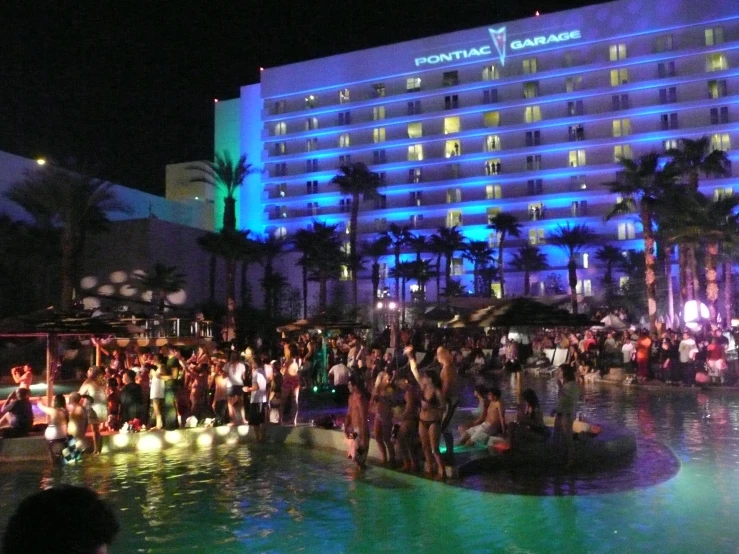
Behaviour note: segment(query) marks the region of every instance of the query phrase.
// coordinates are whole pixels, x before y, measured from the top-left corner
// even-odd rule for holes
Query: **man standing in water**
[[[362,386],[362,381],[354,375],[350,377],[348,385],[350,394],[348,404],[348,408],[345,423],[345,433],[347,437],[354,440],[354,460],[360,468],[364,468],[369,446],[369,427],[367,419],[368,409],[368,400]]]

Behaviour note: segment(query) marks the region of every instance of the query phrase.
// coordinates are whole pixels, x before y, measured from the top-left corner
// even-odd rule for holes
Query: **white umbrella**
[[[600,320],[605,327],[618,330],[623,329],[627,327],[625,323],[619,318],[613,314],[609,314]]]

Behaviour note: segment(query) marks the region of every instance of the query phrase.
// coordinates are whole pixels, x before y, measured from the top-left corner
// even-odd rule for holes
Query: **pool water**
[[[118,511],[123,529],[111,551],[115,553],[148,552],[358,552],[568,552],[739,552],[739,394],[735,391],[683,389],[650,390],[594,384],[588,388],[581,406],[586,418],[630,430],[639,436],[639,451],[632,463],[611,468],[580,470],[568,475],[555,469],[536,475],[524,470],[468,478],[455,487],[375,467],[359,474],[342,455],[271,445],[223,446],[197,451],[174,450],[140,455],[116,455],[86,460],[82,465],[51,470],[44,464],[6,464],[0,467],[0,524],[4,525],[11,510],[31,491],[57,483],[82,484],[98,490]],[[549,410],[557,393],[553,380],[523,378],[523,383],[506,383],[505,400],[511,405],[520,389],[533,385]]]

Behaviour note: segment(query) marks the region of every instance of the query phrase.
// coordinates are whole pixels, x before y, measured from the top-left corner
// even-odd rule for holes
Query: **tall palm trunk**
[[[568,272],[571,300],[572,314],[578,314],[578,308],[577,293],[576,289],[577,285],[577,268],[576,261],[571,257],[568,263]]]
[[[303,318],[307,320],[308,314],[307,310],[308,282],[308,273],[307,266],[303,264],[302,269],[302,284],[303,306]]]
[[[217,258],[215,254],[211,254],[209,262],[209,300],[211,304],[215,303],[216,274]]]
[[[263,280],[264,296],[264,305],[265,317],[269,322],[272,318],[273,297],[272,293],[273,283],[273,267],[272,260],[268,260],[265,264]]]
[[[399,245],[394,248],[394,260],[395,264],[394,267],[397,268],[399,267],[400,259],[400,247]],[[400,294],[400,278],[396,273],[395,282],[395,298],[399,300]]]
[[[689,295],[688,276],[689,269],[688,266],[687,245],[681,244],[678,248],[678,263],[679,283],[680,289],[681,311],[687,301],[691,299]]]
[[[531,286],[530,279],[530,274],[529,270],[525,270],[524,275],[524,295],[529,297],[530,293]]]
[[[236,262],[235,258],[230,258],[226,260],[226,278],[227,300],[226,304],[227,306],[227,321],[231,322],[234,321],[235,295]]]
[[[249,298],[250,294],[248,282],[248,269],[249,265],[246,260],[242,260],[241,267],[240,283],[241,303],[242,306],[246,306],[249,302]]]
[[[505,233],[501,233],[501,235],[498,247],[498,253],[497,260],[499,273],[500,283],[501,299],[505,297],[505,277],[503,258],[504,253],[504,249]]]
[[[406,320],[406,285],[407,281],[405,276],[403,276],[402,281],[401,304],[401,322],[404,327]]]
[[[73,304],[74,288],[74,247],[72,238],[67,232],[63,232],[61,242],[61,285],[61,311],[67,311],[71,310]]]
[[[731,321],[734,313],[733,306],[733,285],[732,274],[733,268],[731,259],[726,259],[723,264],[724,268],[724,301],[726,316],[726,320],[724,324],[725,327],[731,326]]]
[[[446,265],[445,268],[445,286],[448,292],[451,285],[451,272],[453,256],[453,252],[447,252],[445,258]]]
[[[355,193],[352,197],[352,207],[350,217],[350,250],[349,263],[351,271],[352,283],[352,291],[353,307],[356,313],[358,306],[358,276],[359,258],[356,245],[357,239],[357,232],[359,204],[359,194]]]
[[[438,304],[440,302],[441,292],[440,284],[441,282],[441,259],[442,255],[439,253],[436,259],[436,277],[435,275],[436,283],[436,298]]]
[[[667,327],[675,328],[674,290],[672,279],[672,267],[673,247],[668,245],[665,249],[665,254],[664,267],[667,290],[668,312],[670,323]]]
[[[698,300],[700,287],[698,277],[698,269],[696,253],[696,244],[691,244],[688,251],[689,256],[688,259],[690,268],[691,284],[693,299]]]
[[[372,283],[372,305],[374,305],[378,297],[379,286],[380,284],[380,265],[378,261],[374,261],[372,265],[372,273],[371,277]]]
[[[711,240],[706,247],[705,264],[706,290],[706,298],[709,310],[711,321],[716,324],[717,318],[717,302],[719,294],[717,271],[717,262],[719,251],[719,243]]]
[[[643,232],[645,263],[645,277],[648,314],[650,329],[652,330],[656,329],[657,311],[657,296],[656,285],[655,262],[654,247],[655,243],[653,233],[653,228],[651,214],[646,210],[642,210],[641,216]]]
[[[235,209],[236,199],[230,196],[226,196],[224,203],[224,207],[223,228],[231,231],[236,229],[236,216]]]
[[[319,314],[325,313],[327,306],[327,291],[328,277],[320,273],[318,278],[319,284]]]

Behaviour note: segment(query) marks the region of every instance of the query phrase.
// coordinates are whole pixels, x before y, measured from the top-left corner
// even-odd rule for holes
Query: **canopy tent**
[[[471,313],[469,309],[461,308],[456,308],[445,306],[434,306],[426,309],[422,315],[417,320],[422,323],[435,324],[444,323],[458,316]]]
[[[455,328],[476,327],[588,327],[596,323],[586,316],[579,314],[572,314],[564,309],[527,298],[522,297],[503,302],[477,310],[468,317],[457,318],[447,323],[447,327]]]
[[[341,320],[332,319],[327,314],[323,313],[311,318],[298,320],[294,322],[278,327],[277,331],[281,333],[296,331],[319,330],[340,330],[369,329],[368,325],[349,319]]]
[[[613,314],[609,314],[599,321],[606,328],[617,330],[621,330],[627,328],[627,325],[617,316]]]

